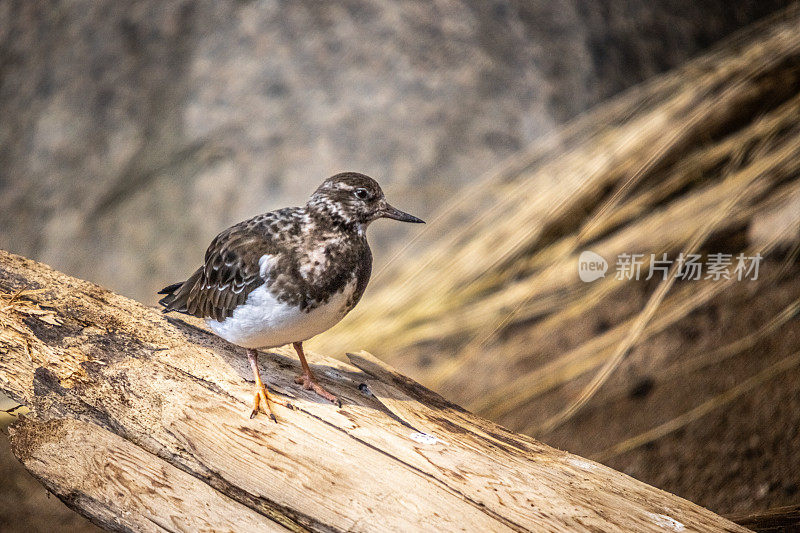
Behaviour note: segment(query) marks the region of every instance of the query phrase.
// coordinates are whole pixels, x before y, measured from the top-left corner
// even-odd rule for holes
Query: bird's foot
[[[251,420],[257,415],[262,402],[265,407],[264,411],[272,421],[277,423],[277,419],[271,405],[276,404],[281,405],[290,409],[294,409],[293,405],[286,401],[276,399],[270,396],[263,384],[260,386],[256,385],[254,393],[254,402],[253,409],[250,415]]]
[[[321,386],[312,375],[304,373],[295,378],[295,383],[301,384],[305,390],[312,390],[320,396],[341,407],[341,403],[336,396],[330,393]]]

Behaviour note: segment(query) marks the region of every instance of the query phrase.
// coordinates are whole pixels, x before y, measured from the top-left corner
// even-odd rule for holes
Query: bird
[[[368,285],[372,268],[372,254],[366,236],[367,226],[381,217],[409,223],[425,223],[420,219],[389,205],[379,184],[369,176],[355,172],[343,172],[324,180],[303,207],[288,207],[258,215],[234,225],[218,234],[207,248],[203,264],[185,281],[172,284],[159,291],[164,313],[173,311],[203,318],[212,332],[229,342],[245,349],[255,382],[251,419],[256,416],[262,403],[266,414],[277,422],[271,403],[287,404],[271,397],[261,378],[258,365],[258,351],[292,344],[300,360],[302,372],[294,381],[333,403],[340,405],[337,398],[323,387],[310,368],[304,354],[303,342],[333,327],[356,306]]]

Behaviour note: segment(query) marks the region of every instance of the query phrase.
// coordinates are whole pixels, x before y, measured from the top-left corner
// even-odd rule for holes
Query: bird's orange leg
[[[272,403],[276,403],[291,408],[293,407],[288,403],[276,400],[270,397],[266,387],[261,380],[260,373],[258,367],[258,352],[254,349],[247,349],[248,358],[255,380],[254,403],[253,409],[250,416],[251,419],[256,416],[262,401],[264,402],[266,411],[265,411],[274,422],[278,422],[272,409]]]
[[[293,346],[297,353],[300,359],[303,371],[303,373],[295,378],[295,383],[302,384],[304,389],[308,390],[312,390],[319,395],[335,404],[339,404],[337,397],[325,390],[318,382],[316,378],[313,374],[306,360],[301,342],[294,342]]]

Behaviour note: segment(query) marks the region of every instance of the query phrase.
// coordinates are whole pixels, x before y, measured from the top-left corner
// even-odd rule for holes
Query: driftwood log
[[[737,525],[705,509],[594,462],[549,447],[466,412],[364,353],[348,354],[350,363],[315,357],[316,373],[343,402],[342,408],[323,402],[292,383],[300,364],[288,351],[276,350],[262,358],[262,372],[271,390],[294,405],[294,410],[277,406],[278,424],[264,416],[248,419],[253,386],[243,352],[179,317],[168,316],[88,282],[75,279],[30,260],[0,250],[0,390],[31,410],[9,428],[13,452],[33,475],[64,502],[102,527],[123,531],[254,531],[259,530],[394,531],[746,531]]]

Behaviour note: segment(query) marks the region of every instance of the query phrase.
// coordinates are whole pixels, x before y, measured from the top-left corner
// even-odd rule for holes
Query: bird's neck
[[[331,230],[341,234],[357,238],[364,238],[368,224],[349,216],[336,206],[326,202],[310,203],[305,207],[309,222],[313,225],[324,230]]]

